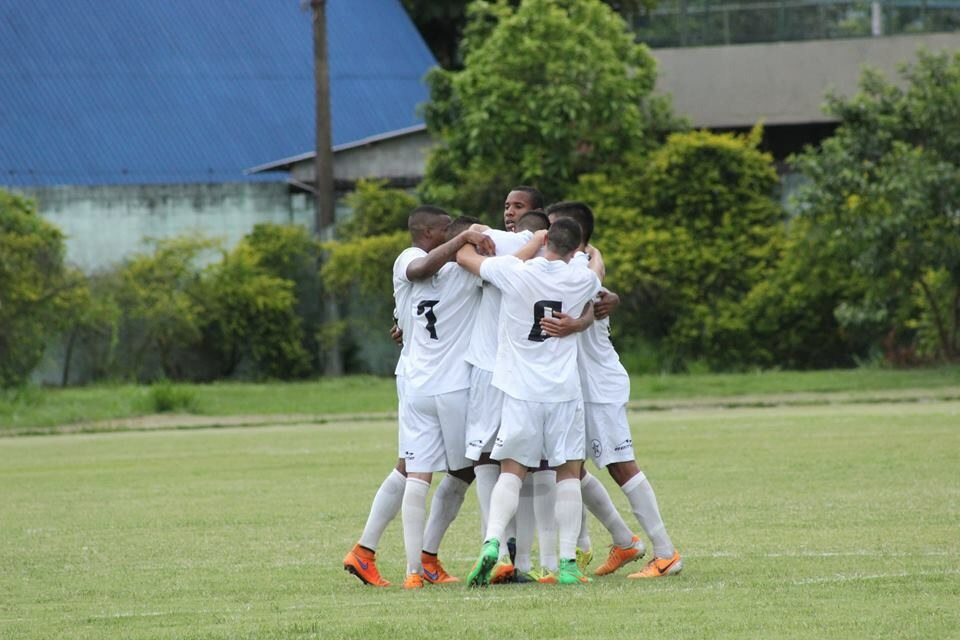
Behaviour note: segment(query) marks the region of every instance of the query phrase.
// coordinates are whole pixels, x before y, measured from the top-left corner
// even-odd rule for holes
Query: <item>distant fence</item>
[[[956,31],[960,29],[960,0],[878,0],[873,2],[852,0],[771,0],[727,2],[712,0],[660,0],[652,11],[634,17],[632,21],[639,39],[653,47],[697,46],[862,37]]]

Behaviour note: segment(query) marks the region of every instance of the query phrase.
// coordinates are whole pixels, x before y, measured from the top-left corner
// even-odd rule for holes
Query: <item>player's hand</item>
[[[618,295],[611,291],[602,291],[599,292],[599,301],[594,303],[594,308],[595,318],[599,320],[608,317],[616,308],[620,303],[620,299]]]
[[[547,239],[547,235],[548,231],[543,229],[534,231],[533,236],[539,240],[542,245],[546,245]]]
[[[402,347],[403,345],[403,332],[395,322],[392,326],[390,330],[390,336],[393,341],[397,344]]]
[[[491,228],[487,225],[479,223],[475,223],[470,226],[467,230],[476,231],[482,233],[490,229]]]
[[[595,247],[591,245],[587,245],[585,249],[589,262],[589,268],[600,278],[601,282],[605,279],[605,266],[601,252]]]
[[[476,231],[467,230],[463,232],[465,242],[473,245],[479,254],[485,256],[491,256],[495,255],[496,249],[495,244],[492,239],[488,236]]]
[[[545,316],[540,322],[540,326],[547,335],[553,337],[564,337],[576,333],[579,327],[579,321],[565,313],[554,311],[552,317]]]

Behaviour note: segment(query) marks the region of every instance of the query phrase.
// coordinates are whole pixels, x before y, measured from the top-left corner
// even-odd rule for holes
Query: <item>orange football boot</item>
[[[595,575],[600,576],[607,575],[616,571],[628,563],[638,560],[645,554],[646,550],[645,546],[639,536],[634,535],[630,546],[624,547],[612,545],[607,560],[594,571]]]
[[[365,584],[380,587],[389,587],[390,583],[381,577],[376,566],[375,559],[375,552],[357,544],[348,553],[344,558],[343,563],[344,569],[358,578]]]
[[[405,589],[422,589],[424,586],[424,581],[422,576],[418,573],[409,573],[406,577],[402,586]]]
[[[644,579],[664,577],[677,574],[682,570],[683,566],[682,560],[680,554],[675,550],[672,558],[654,558],[641,570],[626,577],[633,579]]]
[[[444,584],[459,583],[460,579],[447,573],[436,555],[422,552],[421,557],[421,563],[423,571],[423,578],[428,582],[432,584]]]

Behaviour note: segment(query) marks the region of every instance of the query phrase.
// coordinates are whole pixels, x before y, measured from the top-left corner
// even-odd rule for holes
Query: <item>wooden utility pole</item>
[[[333,164],[330,102],[326,23],[326,0],[311,0],[313,24],[316,126],[315,150],[315,235],[324,241],[333,239],[335,219],[335,199],[332,162]],[[343,367],[338,340],[333,340],[323,357],[326,375],[342,375]],[[335,296],[327,292],[324,297],[324,311],[326,323],[335,323],[340,319]]]

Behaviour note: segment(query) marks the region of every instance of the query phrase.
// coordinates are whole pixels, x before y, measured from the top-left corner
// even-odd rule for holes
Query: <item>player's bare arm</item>
[[[540,250],[546,244],[547,230],[539,230],[534,233],[532,238],[522,247],[512,255],[524,261],[534,258]]]
[[[395,319],[394,322],[390,329],[390,336],[393,341],[398,345],[402,347],[403,345],[403,333],[397,323]]]
[[[566,313],[554,311],[552,317],[545,316],[540,322],[540,325],[546,334],[552,337],[565,337],[572,334],[584,331],[592,325],[595,319],[594,306],[592,302],[588,302],[584,307],[580,316],[575,318]]]
[[[460,249],[467,245],[475,247],[475,252],[484,255],[495,255],[495,245],[489,237],[478,232],[467,229],[450,240],[434,248],[425,256],[412,261],[408,266],[406,272],[407,278],[412,281],[422,280],[433,276],[439,271],[441,267],[452,259]]]
[[[465,244],[457,251],[456,256],[457,263],[463,268],[477,276],[480,276],[480,266],[487,257],[479,253],[473,244]]]
[[[620,298],[615,292],[602,288],[598,295],[600,300],[594,303],[594,312],[597,320],[601,320],[609,316],[620,304]]]
[[[605,266],[601,252],[595,247],[588,244],[583,251],[587,254],[589,260],[588,265],[591,270],[595,273],[602,282],[605,278]]]

